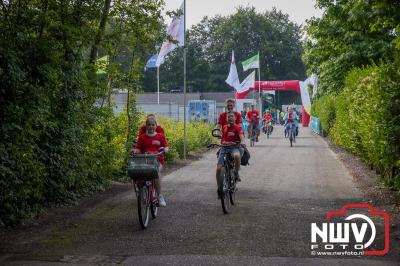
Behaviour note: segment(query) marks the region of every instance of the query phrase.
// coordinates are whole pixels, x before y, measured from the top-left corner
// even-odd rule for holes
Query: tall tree
[[[254,7],[239,7],[235,14],[226,17],[216,16],[211,18],[205,17],[200,23],[193,25],[187,33],[187,53],[188,86],[197,91],[230,91],[231,89],[224,81],[228,74],[231,57],[231,51],[235,49],[235,58],[238,65],[240,79],[242,79],[249,74],[244,73],[238,63],[259,52],[260,52],[261,75],[262,79],[305,79],[305,68],[301,59],[302,47],[300,26],[290,21],[288,15],[274,9],[263,13],[257,13]],[[177,49],[167,58],[165,63],[160,68],[161,86],[163,90],[169,90],[182,85],[183,66],[182,59],[182,49]],[[144,90],[154,91],[155,86],[154,79],[154,73],[149,72],[143,81]]]
[[[305,52],[303,58],[308,68],[309,72],[317,73],[319,76],[320,91],[324,93],[332,92],[337,93],[341,91],[343,87],[346,74],[354,67],[360,67],[369,65],[373,63],[379,63],[380,60],[387,61],[393,61],[396,42],[400,28],[400,1],[378,0],[367,1],[359,0],[340,1],[318,0],[316,5],[325,11],[322,18],[315,18],[308,21],[307,29],[307,38],[305,42]]]

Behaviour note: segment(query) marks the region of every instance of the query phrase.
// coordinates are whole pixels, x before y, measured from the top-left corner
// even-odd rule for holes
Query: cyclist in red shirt
[[[272,116],[267,110],[263,116],[263,121],[268,122],[268,120],[272,119]]]
[[[156,129],[157,125],[153,115],[146,118],[146,132],[138,137],[137,143],[135,148],[130,151],[131,154],[140,153],[157,153],[161,150],[164,150],[165,153],[168,152],[168,144],[164,134],[158,133],[157,134]],[[159,196],[159,205],[163,207],[167,205],[161,192],[161,171],[164,164],[165,163],[164,154],[160,154],[158,158],[160,165],[159,172],[159,177],[155,181],[155,188]]]
[[[235,104],[235,100],[233,99],[227,99],[226,101],[227,107],[227,111],[220,114],[216,128],[220,129],[225,125],[228,123],[227,117],[227,113],[231,113],[230,112],[234,113],[235,117],[235,123],[241,127],[242,125],[242,117],[240,113],[235,111],[234,110]]]
[[[255,105],[253,103],[251,106],[251,110],[247,112],[247,114],[246,119],[249,121],[248,132],[250,138],[250,132],[251,128],[255,129],[257,134],[256,139],[257,142],[260,133],[259,120],[259,115],[260,117],[258,110],[255,109]]]
[[[222,133],[221,144],[229,145],[229,146],[225,147],[221,147],[219,153],[217,166],[216,171],[216,175],[217,185],[219,189],[222,182],[221,177],[221,171],[224,157],[226,153],[230,153],[234,159],[235,163],[235,177],[237,181],[241,181],[239,176],[240,164],[241,157],[244,151],[239,145],[245,146],[245,139],[243,134],[242,127],[235,123],[236,118],[234,113],[227,113],[227,119],[228,123],[222,127]],[[219,195],[220,197],[221,193],[218,189],[218,195]],[[230,145],[231,144],[236,144],[234,145]]]
[[[138,135],[139,136],[146,133],[146,124],[144,124],[140,129]],[[159,125],[157,124],[155,131],[158,133],[164,134],[164,132],[163,128]],[[153,114],[149,114],[145,117],[147,118],[145,119],[153,117],[156,122],[155,115]]]

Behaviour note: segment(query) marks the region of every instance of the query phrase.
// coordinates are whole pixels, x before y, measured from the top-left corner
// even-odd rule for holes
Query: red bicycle
[[[164,152],[162,152],[155,154],[136,154],[129,158],[128,165],[128,175],[132,181],[134,186],[137,199],[137,206],[139,221],[140,224],[143,229],[147,228],[150,218],[150,213],[153,219],[156,219],[158,212],[158,197],[157,193],[155,189],[155,179],[159,177],[159,169],[160,165],[158,160],[158,156]]]

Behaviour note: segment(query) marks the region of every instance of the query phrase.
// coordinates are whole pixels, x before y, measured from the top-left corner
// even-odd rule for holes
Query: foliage
[[[313,114],[320,116],[323,129],[328,132],[333,141],[362,158],[366,161],[385,177],[395,177],[384,182],[389,185],[394,187],[399,184],[400,132],[399,122],[400,84],[399,75],[400,57],[400,38],[399,34],[400,26],[400,2],[383,0],[364,1],[360,0],[341,1],[317,0],[317,6],[325,10],[322,18],[309,20],[306,28],[308,37],[305,42],[303,58],[308,68],[308,72],[318,74],[319,80],[319,98],[313,102]]]
[[[373,66],[363,69],[355,69],[351,71],[346,79],[346,85],[342,93],[338,96],[337,103],[337,114],[336,121],[331,132],[333,140],[361,157],[376,168],[385,177],[395,177],[400,178],[399,174],[400,162],[400,110],[399,106],[400,100],[400,73],[398,64],[387,64],[380,66]]]
[[[279,79],[305,79],[305,68],[301,60],[302,47],[300,26],[290,21],[288,15],[276,10],[260,13],[253,7],[239,7],[234,15],[226,16],[204,17],[201,22],[193,26],[187,32],[187,82],[189,90],[196,91],[219,91],[224,90],[228,91],[232,89],[225,82],[228,73],[232,50],[235,50],[235,59],[241,81],[250,73],[241,71],[240,62],[260,52],[261,77],[268,80]],[[161,91],[168,91],[182,85],[183,67],[183,49],[177,49],[168,56],[165,62],[160,68],[160,81]],[[155,91],[156,86],[155,79],[155,69],[147,71],[142,83],[145,91]]]
[[[306,38],[303,58],[307,66],[308,72],[315,73],[319,76],[319,91],[324,94],[327,93],[338,93],[343,89],[345,77],[352,68],[369,65],[373,62],[378,63],[382,60],[390,62],[393,61],[394,55],[393,51],[399,39],[398,33],[400,29],[400,11],[400,1],[377,0],[369,1],[360,0],[340,1],[318,0],[316,5],[324,10],[323,18],[314,18],[308,21],[307,29],[307,40]]]
[[[126,150],[126,140],[128,135],[124,127],[124,139],[120,138],[123,129],[113,126],[114,120],[110,98],[113,86],[127,87],[137,90],[139,86],[130,84],[138,81],[143,66],[137,63],[157,40],[162,25],[160,17],[162,1],[115,1],[105,0],[73,1],[55,1],[22,0],[18,1],[1,1],[0,10],[0,101],[0,224],[15,224],[21,219],[37,211],[44,205],[76,201],[81,196],[104,187],[121,171],[122,155]],[[97,52],[108,55],[112,60],[106,67],[107,75],[97,77],[95,61]],[[123,50],[131,52],[129,56],[124,55],[131,63],[125,73],[121,66],[116,59],[116,54]],[[131,106],[128,110],[132,116],[130,130],[134,131],[135,117],[135,107]],[[100,106],[95,106],[96,99],[100,99]]]
[[[312,109],[312,115],[318,117],[320,120],[322,132],[324,135],[328,135],[335,121],[336,113],[336,108],[335,97],[331,95],[325,95],[320,97],[313,102]]]

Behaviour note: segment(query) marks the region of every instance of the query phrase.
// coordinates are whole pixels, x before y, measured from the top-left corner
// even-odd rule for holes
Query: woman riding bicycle
[[[221,171],[223,163],[224,157],[227,153],[231,153],[232,157],[234,158],[235,166],[235,177],[237,181],[241,181],[239,175],[240,166],[241,158],[244,150],[239,145],[245,146],[245,140],[241,126],[235,124],[236,119],[234,113],[228,113],[227,118],[228,124],[222,127],[222,133],[221,144],[227,147],[221,147],[219,152],[218,161],[216,171],[216,177],[218,189],[218,196],[220,197],[221,193],[219,190],[222,181],[221,178]]]
[[[136,147],[131,150],[129,154],[148,153],[159,153],[160,150],[164,151],[165,153],[168,152],[168,144],[164,135],[156,132],[157,124],[154,116],[148,116],[146,120],[146,132],[140,135],[137,140]],[[161,173],[162,167],[165,163],[164,154],[158,155],[158,160],[160,164],[159,171],[159,177],[155,181],[155,189],[159,196],[159,205],[163,207],[167,205],[161,192]]]

